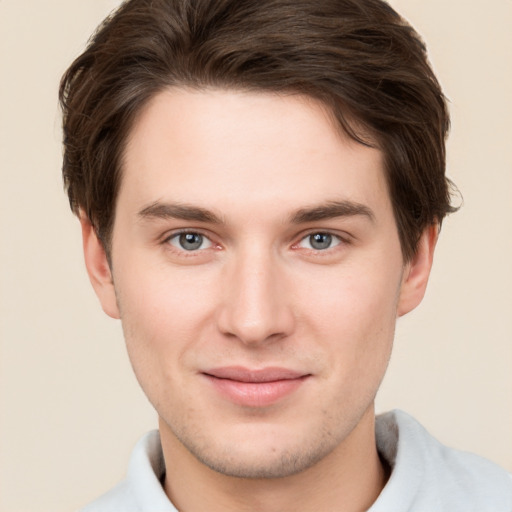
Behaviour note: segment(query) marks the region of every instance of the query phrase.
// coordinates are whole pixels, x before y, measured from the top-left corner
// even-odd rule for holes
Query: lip
[[[274,367],[269,367],[261,369],[252,369],[236,366],[216,368],[203,372],[203,374],[219,394],[235,404],[248,407],[265,407],[275,403],[296,391],[310,375],[284,368]]]

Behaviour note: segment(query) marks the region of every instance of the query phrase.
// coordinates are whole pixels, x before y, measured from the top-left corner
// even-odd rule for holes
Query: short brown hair
[[[177,86],[203,89],[208,87],[304,94],[319,100],[329,108],[343,130],[361,143],[378,146],[384,153],[387,180],[405,261],[413,257],[421,232],[429,225],[441,222],[444,216],[455,209],[450,204],[450,183],[445,176],[445,138],[450,124],[444,96],[427,60],[425,47],[417,33],[383,0],[128,0],[100,25],[84,53],[75,60],[61,80],[60,99],[63,111],[64,147],[63,174],[72,209],[76,214],[80,209],[89,217],[108,253],[114,223],[116,198],[122,176],[121,165],[126,140],[135,118],[149,99],[165,88]]]

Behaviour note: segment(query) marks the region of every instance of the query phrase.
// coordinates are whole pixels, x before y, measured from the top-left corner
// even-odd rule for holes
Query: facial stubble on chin
[[[295,475],[311,468],[328,456],[348,437],[357,426],[369,408],[367,408],[349,422],[347,418],[335,418],[327,411],[322,411],[323,421],[318,421],[318,428],[313,428],[313,433],[294,446],[283,451],[282,445],[268,446],[265,454],[262,449],[258,452],[259,460],[255,460],[254,456],[236,452],[233,446],[213,446],[197,429],[188,429],[183,432],[176,432],[177,429],[163,420],[172,434],[185,449],[189,453],[202,464],[214,471],[226,476],[245,479],[277,479]],[[373,402],[370,397],[370,408],[373,408]],[[333,430],[328,425],[340,427]]]
[[[312,449],[293,452],[289,451],[279,454],[277,449],[272,449],[271,460],[257,462],[253,462],[233,457],[233,454],[225,452],[220,454],[214,455],[197,448],[196,446],[185,446],[188,451],[200,462],[212,470],[223,475],[231,477],[247,479],[276,479],[294,475],[303,471],[313,466],[322,459],[331,451],[325,442],[324,445],[319,447],[315,450]]]

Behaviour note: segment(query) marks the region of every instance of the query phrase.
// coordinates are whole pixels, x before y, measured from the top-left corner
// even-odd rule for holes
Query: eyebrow
[[[223,220],[212,212],[204,208],[186,204],[178,203],[162,203],[158,201],[149,205],[138,212],[138,217],[142,219],[175,219],[215,224],[224,224]]]
[[[299,224],[320,221],[340,217],[363,216],[367,217],[370,221],[375,222],[375,216],[372,210],[363,204],[347,200],[342,200],[338,201],[330,201],[321,204],[299,209],[291,215],[290,220],[291,224]],[[157,201],[138,211],[138,217],[142,219],[175,219],[222,225],[224,221],[210,210],[197,206],[181,203],[162,203]]]
[[[320,221],[338,217],[366,216],[372,223],[375,222],[375,215],[369,207],[360,203],[347,200],[340,201],[332,201],[319,205],[297,210],[291,217],[291,222],[297,224]]]

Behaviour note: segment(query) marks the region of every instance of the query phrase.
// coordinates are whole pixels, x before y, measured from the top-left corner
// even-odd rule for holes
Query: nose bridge
[[[226,334],[233,335],[246,344],[256,344],[266,340],[278,338],[288,335],[291,331],[293,322],[291,306],[287,301],[287,296],[284,277],[280,271],[280,265],[278,259],[271,249],[261,244],[257,245],[253,243],[241,248],[230,262],[219,319],[219,328]]]

